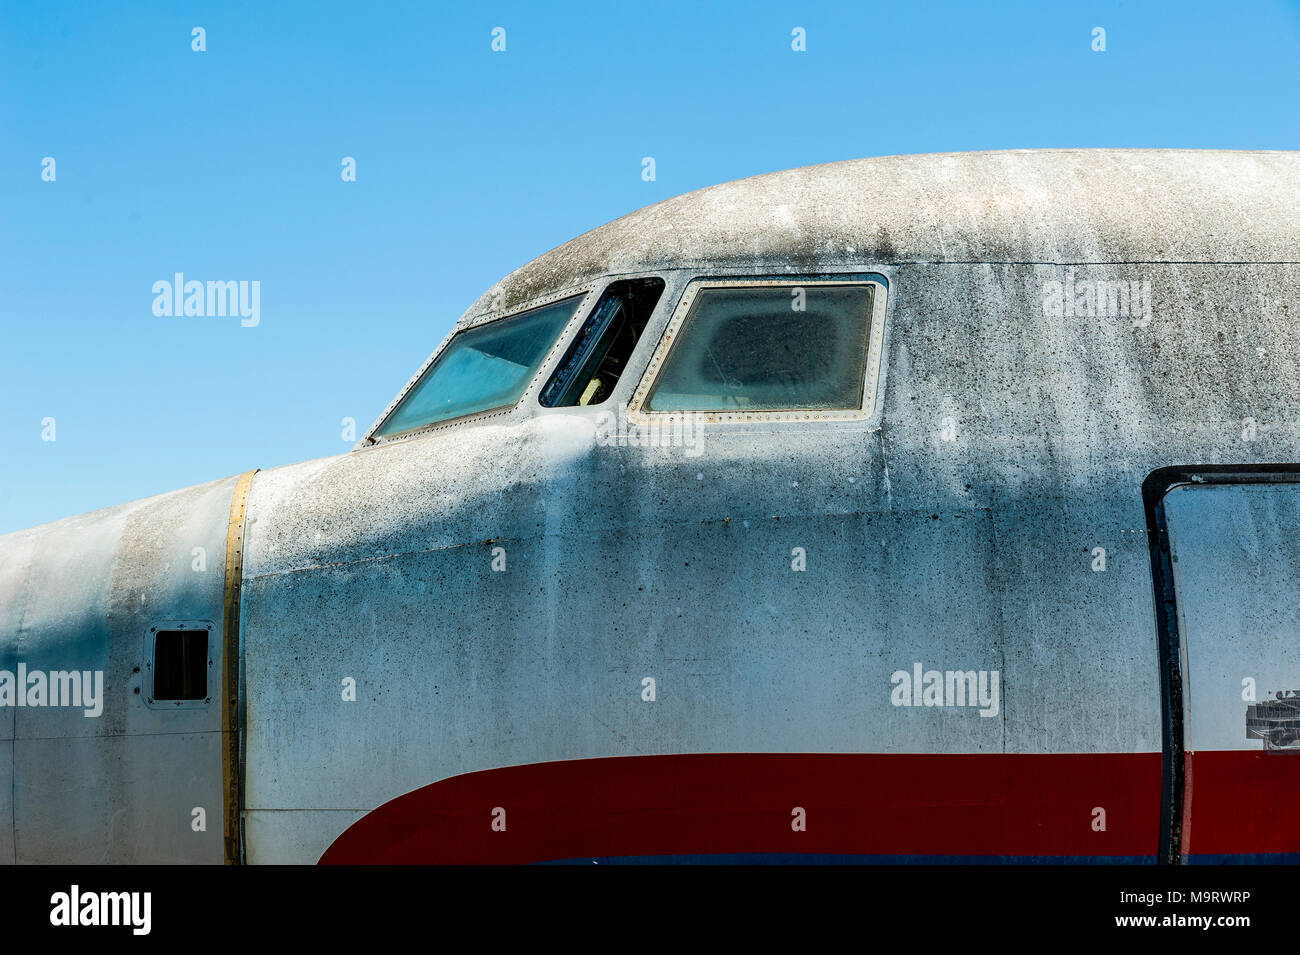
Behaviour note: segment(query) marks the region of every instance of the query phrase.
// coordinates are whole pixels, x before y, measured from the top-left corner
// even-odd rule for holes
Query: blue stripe
[[[857,865],[1153,865],[1157,856],[997,856],[951,855],[907,855],[784,853],[722,853],[718,854],[654,855],[564,859],[538,863],[547,865]]]
[[[1202,854],[1183,855],[1184,862],[1189,865],[1259,865],[1280,864],[1291,865],[1300,864],[1300,853],[1290,852],[1277,852],[1273,853]]]

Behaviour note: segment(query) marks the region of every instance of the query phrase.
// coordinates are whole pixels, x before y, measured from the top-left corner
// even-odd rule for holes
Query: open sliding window
[[[541,392],[539,400],[542,407],[568,407],[597,405],[608,399],[619,382],[665,286],[663,279],[652,277],[615,282],[608,287],[576,336],[553,376]]]
[[[882,278],[867,276],[841,279],[756,279],[702,280],[691,284],[679,305],[633,399],[629,412],[639,417],[661,414],[704,414],[714,421],[804,420],[849,420],[869,417],[874,409],[883,333],[886,289]]]
[[[507,408],[519,401],[585,296],[578,295],[513,316],[463,330],[452,339],[371,436],[381,438],[410,432],[441,423]]]

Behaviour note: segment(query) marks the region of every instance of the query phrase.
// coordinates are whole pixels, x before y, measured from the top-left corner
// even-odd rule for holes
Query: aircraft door
[[[1175,606],[1173,672],[1181,676],[1183,768],[1181,813],[1173,806],[1179,852],[1186,862],[1275,861],[1278,854],[1300,852],[1300,816],[1295,810],[1300,783],[1300,533],[1300,473],[1269,473],[1246,476],[1207,476],[1209,483],[1182,483],[1166,493],[1159,505],[1167,528],[1167,560]]]

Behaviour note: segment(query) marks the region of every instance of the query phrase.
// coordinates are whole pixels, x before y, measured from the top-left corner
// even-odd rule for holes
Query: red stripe
[[[1153,856],[1157,852],[1161,754],[944,755],[737,754],[622,757],[529,764],[450,777],[392,800],[357,821],[322,855],[321,863],[523,863],[588,857],[752,853],[1080,856]],[[807,831],[792,830],[795,806],[806,810]],[[504,808],[506,831],[493,831],[493,809]],[[1105,831],[1094,829],[1094,808],[1105,810]]]
[[[1186,804],[1190,809],[1184,828],[1183,852],[1198,854],[1284,853],[1300,852],[1300,816],[1296,812],[1297,796],[1300,791],[1300,752],[1254,750],[1250,751],[1204,751],[1186,754]]]

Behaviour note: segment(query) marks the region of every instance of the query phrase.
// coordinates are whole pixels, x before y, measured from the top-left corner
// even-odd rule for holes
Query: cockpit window
[[[382,437],[418,429],[436,423],[512,405],[518,401],[583,299],[580,295],[508,318],[465,330],[457,335],[373,434]]]
[[[646,411],[698,412],[851,410],[861,407],[869,352],[873,302],[873,284],[810,284],[806,287],[793,285],[700,288],[645,402]]]
[[[665,285],[661,278],[646,278],[616,282],[608,287],[578,333],[552,378],[541,392],[538,402],[545,407],[566,407],[598,405],[609,398],[622,375]]]

